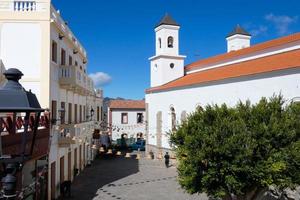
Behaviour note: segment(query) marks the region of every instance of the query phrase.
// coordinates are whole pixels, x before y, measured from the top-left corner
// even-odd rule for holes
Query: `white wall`
[[[115,127],[120,127],[119,132],[117,128],[112,130],[112,139],[115,140],[120,139],[122,134],[127,134],[129,139],[131,137],[136,138],[138,132],[139,133],[143,133],[144,136],[145,134],[145,111],[143,110],[133,110],[135,111],[129,110],[116,110],[118,111],[113,110],[112,113],[112,125]],[[121,121],[121,114],[123,113],[128,113],[128,124],[122,124]],[[137,122],[137,113],[142,113],[144,117],[143,123],[139,124]]]
[[[230,106],[234,106],[240,100],[244,102],[248,99],[253,103],[257,102],[263,97],[270,97],[274,94],[282,94],[288,101],[295,97],[300,97],[300,69],[293,69],[278,72],[274,72],[267,75],[259,75],[252,77],[235,79],[234,81],[231,80],[215,82],[210,84],[203,84],[198,86],[198,87],[174,90],[150,94],[146,94],[146,101],[149,105],[149,117],[148,121],[149,127],[149,139],[148,143],[152,145],[156,145],[156,113],[162,110],[163,137],[162,146],[169,149],[168,137],[165,133],[171,129],[170,122],[171,118],[170,111],[170,106],[174,106],[178,122],[179,124],[182,111],[189,113],[193,112],[198,105],[203,107],[208,104],[220,104],[225,103]]]
[[[250,42],[251,36],[249,36],[237,34],[238,35],[234,35],[225,39],[227,39],[227,52],[239,50],[245,48],[250,47]]]
[[[184,75],[184,62],[183,58],[175,57],[161,57],[151,61],[151,66],[150,64],[151,72],[151,87],[154,87],[159,86],[181,77]],[[174,68],[171,68],[170,65],[172,63],[174,64]]]
[[[3,62],[6,69],[11,68],[18,68],[24,75],[23,80],[29,79],[32,81],[22,83],[26,90],[31,89],[34,94],[40,99],[41,90],[40,81],[41,57],[41,53],[40,49],[42,48],[41,33],[41,27],[39,23],[26,23],[16,22],[14,23],[3,23],[0,30],[0,58]]]

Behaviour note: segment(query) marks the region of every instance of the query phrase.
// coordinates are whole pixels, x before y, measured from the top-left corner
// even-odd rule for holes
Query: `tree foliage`
[[[235,196],[245,200],[247,195],[256,193],[270,186],[275,186],[281,189],[288,188],[292,188],[300,184],[300,104],[296,103],[285,104],[282,96],[275,96],[269,99],[262,98],[257,104],[253,105],[248,101],[245,103],[240,102],[234,107],[229,107],[224,104],[220,106],[216,105],[208,105],[203,109],[199,109],[193,113],[178,127],[177,131],[171,133],[171,141],[174,145],[178,160],[179,181],[182,187],[191,193],[204,192],[213,197],[223,198]]]

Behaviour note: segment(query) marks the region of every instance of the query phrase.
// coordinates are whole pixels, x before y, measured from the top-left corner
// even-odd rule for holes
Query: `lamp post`
[[[35,142],[41,114],[44,111],[41,107],[35,95],[30,91],[26,91],[19,82],[19,81],[23,75],[22,72],[12,67],[4,72],[7,82],[4,87],[0,89],[0,115],[1,119],[0,124],[0,135],[5,130],[9,135],[13,135],[13,137],[20,137],[20,143],[18,147],[19,152],[6,152],[8,155],[4,155],[1,139],[0,140],[0,162],[4,167],[6,176],[1,179],[2,184],[3,196],[7,199],[17,199],[17,194],[16,190],[17,186],[17,178],[16,176],[17,172],[21,170],[25,162],[30,159],[33,153]],[[17,133],[17,124],[22,131],[23,132]]]

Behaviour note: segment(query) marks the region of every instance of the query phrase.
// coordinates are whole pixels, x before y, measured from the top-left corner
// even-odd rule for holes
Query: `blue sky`
[[[154,27],[167,12],[181,25],[180,36],[180,53],[187,56],[185,64],[204,58],[226,52],[226,46],[225,37],[238,23],[253,35],[251,42],[254,44],[300,31],[300,0],[254,0],[250,1],[236,0],[228,0],[224,1],[216,0],[205,1],[195,0],[98,0],[72,1],[51,0],[56,8],[60,10],[63,17],[68,23],[74,33],[87,50],[89,59],[88,72],[96,80],[97,86],[103,88],[105,96],[138,99],[144,98],[144,90],[149,87],[150,71],[148,58],[154,55]]]

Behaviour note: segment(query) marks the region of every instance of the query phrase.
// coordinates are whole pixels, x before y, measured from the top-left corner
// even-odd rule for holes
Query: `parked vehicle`
[[[141,151],[145,151],[145,140],[138,140],[129,147],[133,150],[138,150],[139,149]]]

